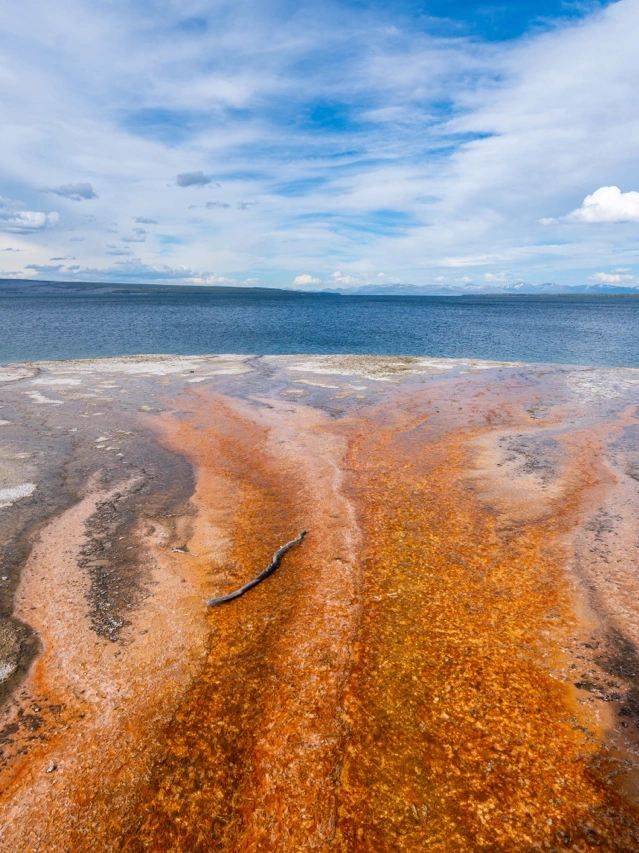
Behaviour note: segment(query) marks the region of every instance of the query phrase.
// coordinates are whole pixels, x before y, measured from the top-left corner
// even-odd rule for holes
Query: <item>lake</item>
[[[616,296],[346,296],[258,290],[132,287],[112,287],[0,282],[0,362],[160,353],[181,354],[230,353],[280,354],[313,353],[395,354],[639,367],[639,297]]]

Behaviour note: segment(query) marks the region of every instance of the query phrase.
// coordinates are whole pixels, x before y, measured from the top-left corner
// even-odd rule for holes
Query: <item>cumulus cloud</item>
[[[358,277],[338,270],[331,274],[331,278],[334,283],[342,285],[348,285],[353,284],[360,283],[360,279]]]
[[[389,282],[396,283],[400,281],[399,277],[390,276],[384,272],[369,268],[367,263],[364,269],[353,269],[347,272],[342,270],[336,270],[330,274],[330,280],[332,284],[342,287],[369,285],[378,285],[385,284]]]
[[[623,283],[631,284],[636,282],[637,280],[635,276],[630,274],[619,272],[607,273],[603,272],[599,272],[590,277],[592,280],[598,283],[607,284],[625,284]]]
[[[181,173],[176,176],[176,182],[177,186],[181,187],[206,186],[212,184],[213,180],[212,176],[206,174],[202,170],[198,171]]]
[[[313,285],[321,283],[321,279],[317,277],[311,275],[307,273],[296,275],[296,277],[293,280],[293,284],[300,286]]]
[[[59,214],[55,211],[47,213],[41,211],[21,210],[17,203],[0,199],[0,231],[15,233],[29,233],[41,231],[56,224],[59,220]]]
[[[134,218],[135,223],[150,225],[157,225],[158,221],[154,219],[141,216],[138,216]]]
[[[223,276],[212,274],[200,274],[191,276],[186,279],[188,283],[200,285],[233,285],[237,283],[234,279]]]
[[[72,183],[48,188],[44,191],[75,201],[83,201],[98,198],[97,194],[90,183],[86,182],[80,182],[76,183]]]
[[[586,197],[580,207],[570,213],[566,219],[588,223],[601,223],[634,222],[639,221],[639,192],[634,191],[622,192],[618,186],[602,186]]]

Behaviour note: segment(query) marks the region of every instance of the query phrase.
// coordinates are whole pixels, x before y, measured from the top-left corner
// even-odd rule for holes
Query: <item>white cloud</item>
[[[443,267],[457,268],[476,267],[487,265],[506,260],[508,256],[487,254],[485,255],[477,255],[465,257],[451,257],[442,259],[440,263]]]
[[[352,266],[348,271],[342,270],[336,270],[330,274],[330,279],[332,283],[341,287],[381,284],[389,282],[398,283],[398,280],[393,278],[384,272],[378,271],[368,262],[361,262]]]
[[[301,4],[296,15],[284,15],[282,4],[222,3],[224,15],[198,0],[162,3],[163,15],[152,15],[153,4],[99,3],[81,0],[52,4],[23,0],[20,15],[8,16],[0,38],[0,160],[5,181],[0,191],[25,200],[16,208],[0,208],[0,229],[23,233],[23,264],[41,264],[72,250],[91,275],[111,276],[112,253],[134,247],[140,276],[155,280],[164,260],[176,276],[240,282],[257,276],[267,284],[287,285],[302,271],[344,289],[378,281],[377,270],[384,269],[390,282],[429,283],[441,273],[468,274],[474,281],[507,268],[510,280],[582,282],[614,261],[637,270],[636,246],[629,228],[583,228],[582,219],[565,217],[591,188],[634,186],[639,118],[633,83],[639,74],[639,0],[621,0],[581,19],[529,32],[525,38],[498,43],[438,34],[425,17],[417,27],[409,12],[399,15],[394,4]],[[41,187],[52,187],[64,197],[64,220],[54,229],[58,214],[49,212]],[[179,24],[195,6],[213,25],[189,35]],[[158,221],[175,242],[135,233],[132,227]],[[549,227],[561,222],[562,241],[548,247]],[[69,176],[90,177],[92,184],[59,184]],[[128,241],[109,248],[109,227]],[[323,124],[312,116],[320,103],[329,119]],[[82,215],[89,204],[95,220]]]
[[[293,280],[294,285],[302,286],[319,284],[321,283],[321,279],[306,273],[297,275]]]
[[[586,196],[580,207],[569,214],[567,219],[580,222],[591,223],[611,223],[639,221],[639,192],[634,191],[622,192],[618,186],[602,186],[591,194]]]
[[[192,275],[185,279],[188,283],[200,285],[234,285],[238,283],[235,279],[223,276],[212,274],[201,274],[197,275]]]
[[[40,231],[56,224],[59,220],[59,214],[56,212],[45,213],[40,211],[22,210],[10,208],[4,208],[0,207],[0,231],[15,233],[27,233]]]
[[[348,285],[357,284],[361,283],[361,277],[357,275],[349,274],[351,273],[344,273],[338,270],[331,274],[331,278],[334,283],[342,285]]]
[[[634,283],[638,280],[635,276],[619,272],[609,273],[599,272],[590,277],[592,280],[598,283],[607,284],[621,284],[626,283],[630,284]]]

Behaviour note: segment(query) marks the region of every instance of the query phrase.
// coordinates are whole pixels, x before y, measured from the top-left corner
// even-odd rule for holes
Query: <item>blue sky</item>
[[[200,2],[196,0],[71,0],[55,5],[28,0],[5,4],[0,45],[0,277],[343,288],[400,283],[463,287],[507,287],[517,281],[639,285],[639,111],[634,82],[639,76],[639,0],[613,2],[432,0],[321,2]]]

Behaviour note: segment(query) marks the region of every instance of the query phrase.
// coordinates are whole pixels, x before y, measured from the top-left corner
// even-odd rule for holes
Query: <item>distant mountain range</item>
[[[0,296],[25,296],[37,294],[39,296],[58,296],[81,297],[113,294],[121,296],[148,296],[158,292],[175,294],[182,293],[214,292],[218,296],[233,295],[238,293],[249,294],[258,294],[275,299],[285,297],[304,297],[313,294],[299,290],[245,286],[177,284],[92,282],[31,280],[19,279],[0,279]]]
[[[519,282],[500,286],[490,286],[483,284],[444,285],[440,284],[432,285],[390,284],[378,285],[363,285],[355,288],[339,289],[332,291],[344,295],[394,295],[417,296],[421,295],[444,296],[467,296],[530,295],[639,295],[639,287],[604,284],[595,284],[568,286],[553,283],[533,284]]]
[[[77,296],[115,294],[141,295],[159,291],[180,292],[213,292],[219,295],[239,293],[254,293],[275,299],[316,295],[337,296],[478,296],[593,295],[630,295],[639,296],[639,287],[608,284],[594,284],[567,286],[554,283],[532,284],[520,282],[498,286],[469,283],[458,285],[415,285],[398,283],[361,285],[356,287],[332,289],[296,289],[237,286],[123,283],[101,282],[76,282],[12,279],[0,279],[0,296],[25,295],[37,293],[41,295],[62,295]]]

